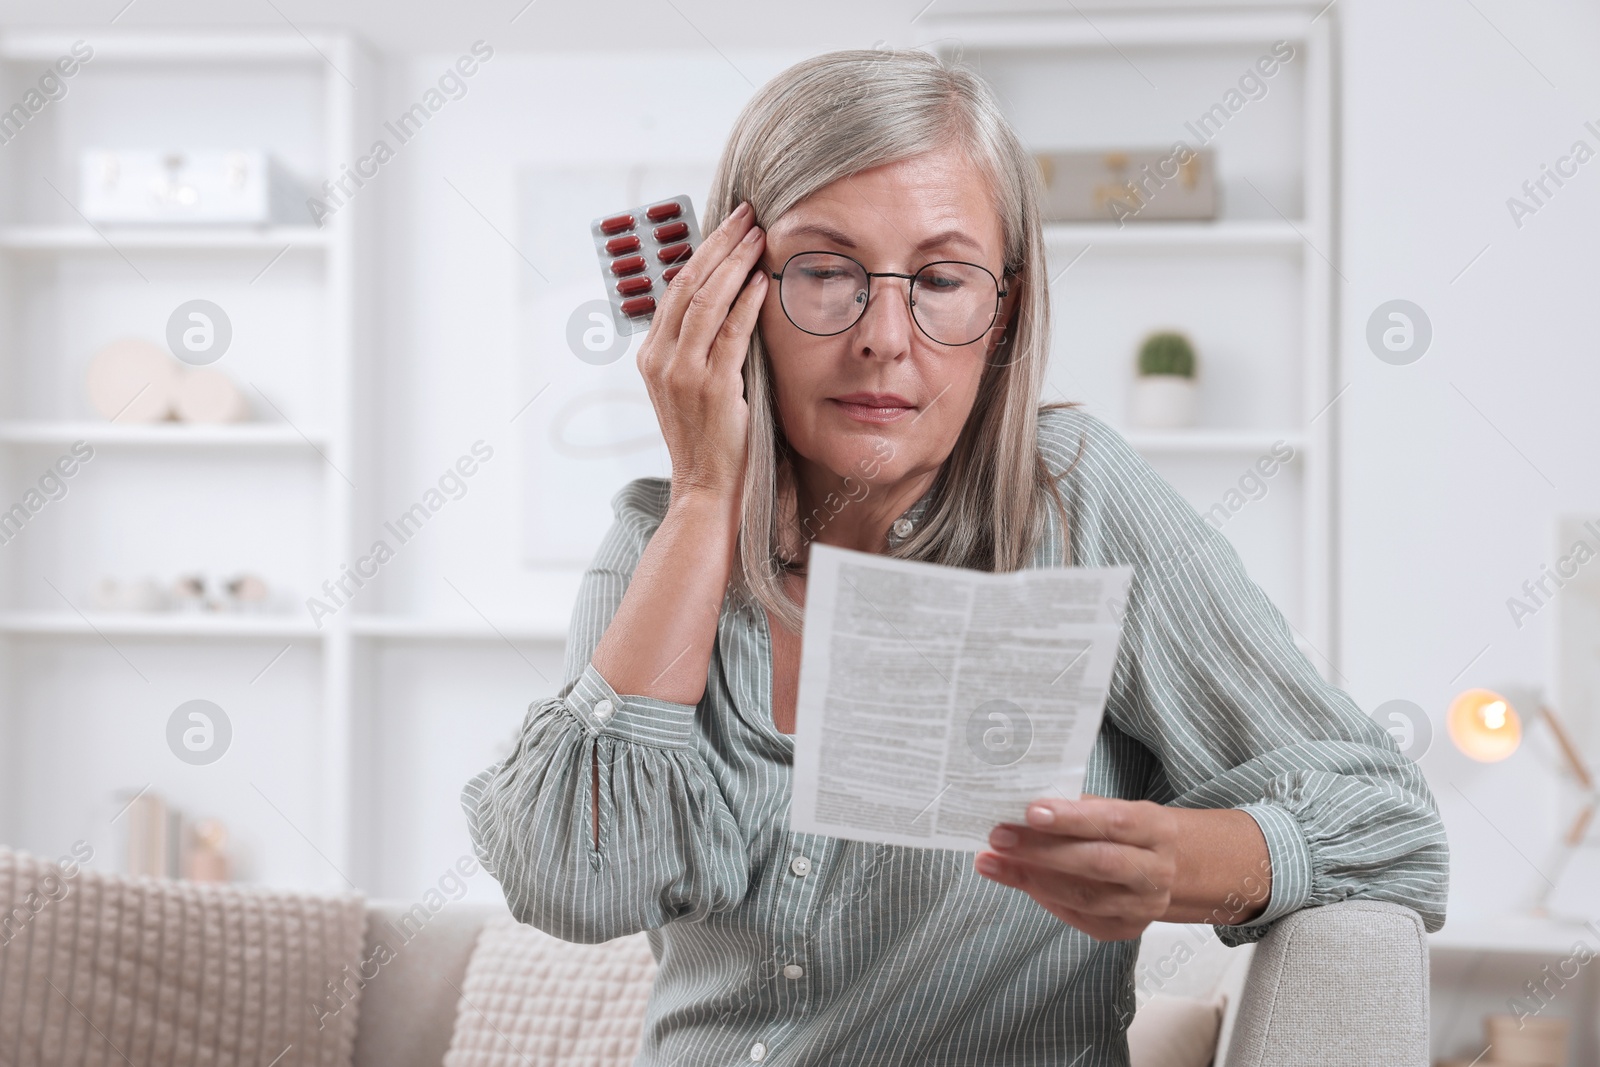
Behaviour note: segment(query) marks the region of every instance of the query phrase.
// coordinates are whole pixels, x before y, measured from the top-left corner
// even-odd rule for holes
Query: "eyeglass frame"
[[[855,327],[864,316],[871,299],[873,277],[894,277],[908,280],[907,301],[912,320],[920,331],[935,343],[947,347],[964,347],[980,340],[994,327],[999,315],[1001,302],[1010,290],[1001,288],[999,278],[981,264],[958,260],[938,260],[925,263],[913,274],[894,272],[871,272],[860,261],[849,255],[824,249],[795,252],[785,260],[782,271],[766,271],[770,276],[779,282],[779,304],[786,317],[795,328],[811,336],[828,337],[840,335]],[[794,322],[783,302],[781,286],[783,275],[796,257],[813,254],[837,256],[848,260],[858,266],[867,279],[867,296],[856,318],[847,326],[831,333],[818,333],[805,329]],[[971,340],[956,345],[934,338],[921,323],[915,312],[915,302],[912,296],[916,279],[930,267],[950,263],[974,267],[988,275],[994,283],[996,291],[995,305],[990,325]],[[1008,278],[1016,276],[1013,272],[1003,269],[1002,276]]]

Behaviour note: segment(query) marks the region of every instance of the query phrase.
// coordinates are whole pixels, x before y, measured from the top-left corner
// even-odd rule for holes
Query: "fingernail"
[[[733,214],[737,217],[742,217],[750,211],[750,206],[748,201],[741,201]]]
[[[757,227],[752,227],[743,237],[741,243],[750,244],[754,243],[761,235],[761,230]]]
[[[992,877],[996,877],[1000,874],[1001,868],[998,858],[985,854],[980,854],[976,861],[977,868],[981,874]]]
[[[1042,827],[1048,827],[1054,823],[1055,817],[1053,810],[1043,805],[1031,805],[1026,812],[1027,821],[1032,825]]]
[[[1015,846],[1019,840],[1018,835],[1009,828],[1001,826],[993,829],[989,837],[990,844],[996,848],[1009,848]]]

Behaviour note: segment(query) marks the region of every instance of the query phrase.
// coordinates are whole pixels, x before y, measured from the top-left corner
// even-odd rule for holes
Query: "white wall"
[[[1600,120],[1600,81],[1592,58],[1600,21],[1593,5],[1425,2],[1399,4],[1352,0],[1340,4],[1344,43],[1342,352],[1349,390],[1339,404],[1343,430],[1342,580],[1344,669],[1353,695],[1368,709],[1390,698],[1410,698],[1436,714],[1436,741],[1425,761],[1452,838],[1452,919],[1464,919],[1526,902],[1542,883],[1559,795],[1543,734],[1501,765],[1479,766],[1459,756],[1443,737],[1443,708],[1460,688],[1512,680],[1554,682],[1554,609],[1515,624],[1504,602],[1556,558],[1555,515],[1569,511],[1600,512],[1600,472],[1595,458],[1595,398],[1600,392],[1593,319],[1600,276],[1593,239],[1600,230],[1600,161],[1593,161],[1518,229],[1505,202],[1581,137],[1600,150],[1584,120]],[[1365,346],[1366,319],[1378,304],[1396,297],[1415,301],[1431,318],[1435,337],[1423,359],[1406,367],[1383,364]],[[1593,741],[1596,707],[1562,709]]]

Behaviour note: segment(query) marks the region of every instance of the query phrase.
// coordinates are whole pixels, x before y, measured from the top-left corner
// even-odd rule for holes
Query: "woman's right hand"
[[[769,282],[765,270],[750,274],[764,248],[764,232],[753,224],[753,211],[743,202],[700,245],[666,290],[637,359],[671,458],[673,496],[701,493],[723,501],[736,500],[742,489],[749,412],[743,393],[742,367]]]

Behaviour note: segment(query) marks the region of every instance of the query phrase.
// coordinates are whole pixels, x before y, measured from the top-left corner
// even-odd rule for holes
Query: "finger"
[[[1149,924],[1144,923],[1082,915],[1063,908],[1049,908],[1059,918],[1082,931],[1095,940],[1105,942],[1132,940],[1140,937]]]
[[[769,284],[764,270],[750,275],[718,333],[711,351],[711,365],[713,374],[737,373],[748,351],[749,340],[756,326]]]
[[[1049,797],[1037,799],[1029,804],[1026,814],[1028,826],[1059,835],[1077,838],[1111,840],[1143,847],[1154,847],[1165,839],[1166,829],[1161,818],[1160,806],[1150,802],[1086,796],[1079,799]]]
[[[1066,906],[1086,914],[1107,916],[1132,914],[1152,909],[1151,902],[1163,896],[1146,886],[1143,891],[1127,885],[1087,879],[1040,866],[1017,861],[1011,857],[1000,857],[1000,865],[1017,886],[1043,902],[1050,902]]]
[[[1087,915],[1058,906],[1043,905],[1060,919],[1082,931],[1095,940],[1105,942],[1133,940],[1140,937],[1150,923],[1141,921]]]
[[[1038,904],[1057,917],[1099,940],[1121,940],[1137,936],[1150,921],[1133,917],[1151,909],[1147,898],[1110,889],[1100,890],[1086,884],[1069,888],[1062,884],[1049,882],[1046,876],[988,852],[978,854],[975,864],[977,871],[991,880],[1026,893]]]
[[[1003,824],[991,833],[990,843],[996,852],[1008,860],[1031,865],[1082,878],[1128,886],[1141,891],[1170,883],[1166,869],[1171,863],[1163,854],[1153,850],[1101,839],[1088,840],[1066,837],[1011,824]],[[1003,831],[1008,831],[1015,841],[1008,841]]]
[[[709,357],[709,351],[726,319],[731,307],[764,248],[765,233],[759,227],[751,226],[746,231],[744,237],[715,268],[688,300],[678,333],[677,350],[687,356],[695,353],[703,361]]]
[[[667,287],[652,323],[652,330],[661,330],[664,337],[675,338],[679,335],[683,319],[692,297],[754,225],[753,210],[742,204],[732,212],[701,242]]]

